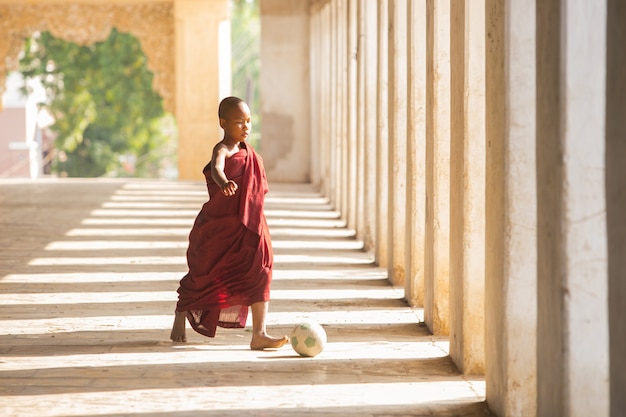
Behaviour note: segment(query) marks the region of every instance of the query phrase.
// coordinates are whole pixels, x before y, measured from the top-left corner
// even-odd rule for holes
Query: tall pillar
[[[357,108],[358,104],[357,99],[357,67],[358,47],[357,4],[357,0],[346,0],[345,11],[345,19],[344,24],[346,28],[346,91],[346,148],[347,188],[345,191],[347,198],[347,224],[349,228],[356,230],[358,225],[357,218],[357,190],[360,179],[357,173],[357,155],[359,148],[357,145],[357,119],[358,113]]]
[[[388,65],[389,30],[388,5],[386,1],[378,1],[378,18],[377,27],[378,31],[377,82],[377,129],[377,160],[383,163],[377,164],[377,189],[379,194],[376,203],[376,233],[377,237],[375,250],[377,263],[382,267],[387,267],[389,263],[388,256],[389,237],[388,224],[388,177],[389,167],[384,161],[388,161],[388,154],[389,150],[388,137]]]
[[[513,416],[536,417],[536,344],[537,322],[536,306],[537,286],[537,219],[535,166],[536,104],[535,14],[534,3],[523,0],[486,0],[486,124],[487,147],[486,154],[486,263],[485,315],[486,319],[486,382],[487,402],[496,415],[503,417]]]
[[[332,114],[333,122],[333,137],[334,145],[331,149],[331,157],[335,162],[335,191],[334,195],[335,207],[345,220],[347,214],[346,209],[348,198],[346,191],[347,182],[346,184],[348,168],[346,164],[347,160],[346,151],[347,146],[345,142],[346,136],[345,124],[346,98],[346,71],[345,67],[346,55],[346,46],[344,6],[344,0],[335,0],[330,2],[333,16],[333,56],[332,60],[333,68],[333,110]]]
[[[332,57],[331,50],[332,29],[331,20],[331,9],[329,3],[318,3],[312,12],[315,24],[311,29],[315,39],[312,52],[312,66],[314,72],[311,76],[311,93],[313,99],[311,109],[313,130],[310,137],[317,139],[311,141],[312,151],[311,158],[312,176],[311,180],[313,184],[319,186],[319,191],[325,196],[334,197],[334,180],[333,161],[331,151],[333,144],[331,107],[332,103],[331,85],[332,69],[331,61]],[[319,174],[314,174],[316,170],[316,166]]]
[[[377,78],[377,4],[369,0],[361,0],[360,7],[364,28],[363,35],[361,39],[363,62],[364,94],[362,106],[363,110],[364,160],[364,177],[365,187],[363,191],[364,199],[363,213],[364,217],[364,233],[363,238],[365,251],[374,250],[377,239],[376,230],[376,220],[377,216],[376,207],[379,191],[377,187],[377,178],[378,162],[376,136],[377,138],[377,99],[378,95]]]
[[[452,84],[451,167],[450,222],[450,354],[460,371],[470,374],[483,374],[485,357],[484,350],[484,304],[485,274],[484,270],[485,256],[484,244],[485,214],[485,48],[485,0],[452,1],[452,35],[451,44]]]
[[[396,285],[404,285],[405,273],[406,250],[405,239],[407,231],[406,192],[407,166],[406,162],[407,146],[407,6],[407,0],[390,0],[389,5],[390,32],[389,43],[389,78],[388,95],[389,144],[388,161],[389,188],[388,228],[390,235],[390,244],[388,250],[389,263],[388,268],[390,281]]]
[[[350,195],[349,191],[351,180],[350,175],[349,164],[351,149],[348,134],[348,104],[349,100],[348,69],[348,21],[347,16],[348,0],[335,0],[337,11],[337,50],[338,96],[337,101],[338,107],[337,111],[338,125],[337,123],[339,145],[338,149],[340,153],[339,158],[340,191],[338,197],[341,202],[339,206],[339,211],[347,223],[350,213],[349,208]]]
[[[407,88],[408,93],[407,120],[407,198],[406,210],[407,214],[406,243],[406,261],[407,268],[405,279],[405,298],[411,306],[424,306],[424,252],[426,192],[425,187],[426,135],[426,6],[426,0],[410,0],[408,4],[407,17],[408,21]]]
[[[565,270],[563,288],[565,326],[562,330],[565,344],[565,394],[567,415],[573,417],[593,416],[609,416],[609,365],[607,235],[606,229],[605,146],[601,138],[606,137],[605,123],[606,119],[606,0],[591,4],[584,2],[569,2],[564,9],[564,52],[561,73],[565,77],[561,101],[565,106],[561,121],[564,148],[563,205],[564,232],[562,246],[566,254],[564,261]]]
[[[626,302],[626,256],[626,223],[623,218],[626,211],[626,166],[623,159],[626,154],[626,119],[623,114],[626,107],[626,74],[623,70],[626,66],[626,58],[623,47],[626,43],[626,27],[623,23],[626,19],[626,3],[620,0],[609,0],[607,15],[607,90],[606,108],[607,114],[606,153],[607,226],[608,234],[609,288],[610,379],[611,417],[621,417],[626,409],[626,397],[623,393],[626,386],[626,354]]]
[[[330,151],[333,147],[334,139],[332,125],[332,88],[331,84],[333,71],[332,64],[332,28],[331,7],[327,2],[322,8],[321,12],[322,24],[322,43],[320,51],[320,66],[323,68],[322,75],[323,88],[321,94],[321,105],[320,116],[321,130],[323,135],[320,152],[322,157],[321,163],[323,168],[321,181],[324,186],[320,191],[324,191],[324,195],[332,199],[334,196],[334,160]]]
[[[329,53],[328,66],[330,70],[328,90],[328,96],[329,116],[327,122],[329,124],[330,140],[327,156],[330,162],[330,191],[329,195],[331,204],[338,210],[341,210],[340,185],[340,160],[341,152],[338,124],[338,116],[340,109],[338,90],[338,50],[339,46],[337,9],[336,2],[329,2],[327,7],[329,16],[328,18],[330,39],[329,40]]]
[[[562,202],[562,171],[560,131],[560,123],[554,121],[560,120],[560,69],[561,39],[560,0],[550,0],[537,5],[537,83],[543,87],[538,90],[537,105],[537,141],[538,151],[537,160],[538,192],[538,280],[546,280],[544,284],[538,283],[538,310],[543,315],[538,323],[538,333],[547,335],[545,340],[538,340],[537,352],[547,346],[547,351],[538,354],[538,397],[538,416],[546,415],[551,410],[562,410],[563,402],[563,391],[552,387],[563,385],[563,373],[559,371],[563,362],[563,341],[559,334],[564,325],[562,311],[561,286],[557,278],[561,273],[561,253],[556,236],[561,235],[563,222],[561,210]]]
[[[365,209],[366,205],[366,191],[368,187],[366,175],[365,158],[367,150],[366,146],[365,135],[366,119],[365,96],[366,82],[365,77],[366,65],[365,38],[366,34],[365,7],[364,0],[354,0],[351,4],[351,8],[354,8],[356,24],[356,44],[355,51],[357,69],[356,70],[356,110],[355,114],[356,120],[356,201],[356,234],[358,239],[364,240],[366,233],[366,213]]]
[[[203,179],[202,168],[210,159],[213,146],[222,139],[222,132],[219,126],[218,117],[219,101],[230,93],[230,30],[228,0],[175,0],[175,10],[176,114],[179,136],[178,159],[179,179]]]
[[[326,140],[322,135],[322,125],[321,120],[323,111],[321,106],[324,86],[323,77],[324,69],[322,57],[321,53],[323,41],[323,30],[321,6],[319,3],[311,6],[309,33],[310,45],[309,57],[310,63],[310,79],[309,92],[311,100],[310,113],[310,121],[311,137],[318,139],[311,141],[310,155],[309,159],[310,169],[310,183],[319,188],[320,192],[325,193],[324,186],[322,179],[324,175],[322,152],[322,142]]]
[[[449,242],[450,152],[450,0],[427,0],[427,83],[433,87],[428,90],[427,103],[426,180],[426,221],[425,288],[424,319],[432,333],[446,335],[449,331]]]
[[[609,321],[605,171],[605,150],[606,96],[606,2],[568,2],[566,6],[555,1],[542,3],[538,10],[539,85],[547,89],[538,88],[539,118],[537,143],[539,199],[539,302],[537,411],[539,416],[609,416]]]

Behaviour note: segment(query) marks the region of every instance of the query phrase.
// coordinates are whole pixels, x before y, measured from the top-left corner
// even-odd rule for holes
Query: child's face
[[[225,137],[226,138],[239,142],[243,141],[249,136],[251,129],[251,117],[249,108],[246,104],[242,102],[235,108],[230,111],[226,119],[220,119],[220,125],[224,131]]]

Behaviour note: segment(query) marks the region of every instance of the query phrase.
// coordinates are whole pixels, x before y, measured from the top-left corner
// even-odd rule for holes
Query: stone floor
[[[289,345],[275,351],[249,351],[250,328],[235,330],[220,329],[212,341],[188,330],[189,343],[176,345],[168,340],[176,297],[177,282],[185,272],[186,239],[194,217],[206,196],[203,184],[188,182],[53,179],[32,181],[0,180],[0,416],[172,416],[269,417],[292,416],[489,416],[484,400],[485,379],[461,376],[447,355],[447,339],[430,336],[422,321],[422,311],[408,308],[402,299],[402,292],[388,284],[385,271],[373,265],[372,259],[323,198],[307,185],[273,185],[265,203],[275,251],[275,267],[268,326],[275,335],[287,334],[299,321],[314,320],[323,325],[329,338],[324,352],[313,358],[300,358]]]

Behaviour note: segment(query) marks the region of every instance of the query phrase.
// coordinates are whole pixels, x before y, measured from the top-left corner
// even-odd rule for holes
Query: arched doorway
[[[178,162],[180,179],[196,179],[201,177],[198,167],[202,167],[213,145],[221,135],[216,120],[218,100],[230,91],[230,38],[228,0],[176,0],[157,2],[149,2],[145,0],[107,1],[95,1],[90,4],[80,4],[71,0],[38,0],[25,4],[20,0],[0,0],[0,56],[5,57],[0,62],[0,95],[3,91],[5,80],[8,72],[17,68],[17,56],[23,45],[24,39],[36,31],[48,31],[57,37],[83,45],[90,44],[105,39],[113,27],[132,34],[138,38],[148,59],[148,66],[154,73],[154,88],[163,96],[165,108],[176,116],[179,131]]]

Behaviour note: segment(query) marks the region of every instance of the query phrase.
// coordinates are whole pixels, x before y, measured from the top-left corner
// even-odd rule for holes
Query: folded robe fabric
[[[269,300],[269,292],[272,275],[273,254],[267,223],[263,212],[264,200],[268,187],[262,160],[249,145],[241,142],[239,152],[225,160],[225,173],[227,178],[237,183],[238,189],[234,196],[224,196],[220,187],[212,180],[209,163],[203,171],[207,184],[209,198],[197,216],[189,236],[189,244],[187,252],[188,272],[180,281],[177,311],[187,311],[187,318],[194,330],[208,337],[215,337],[216,326],[228,328],[245,328],[249,305]]]

